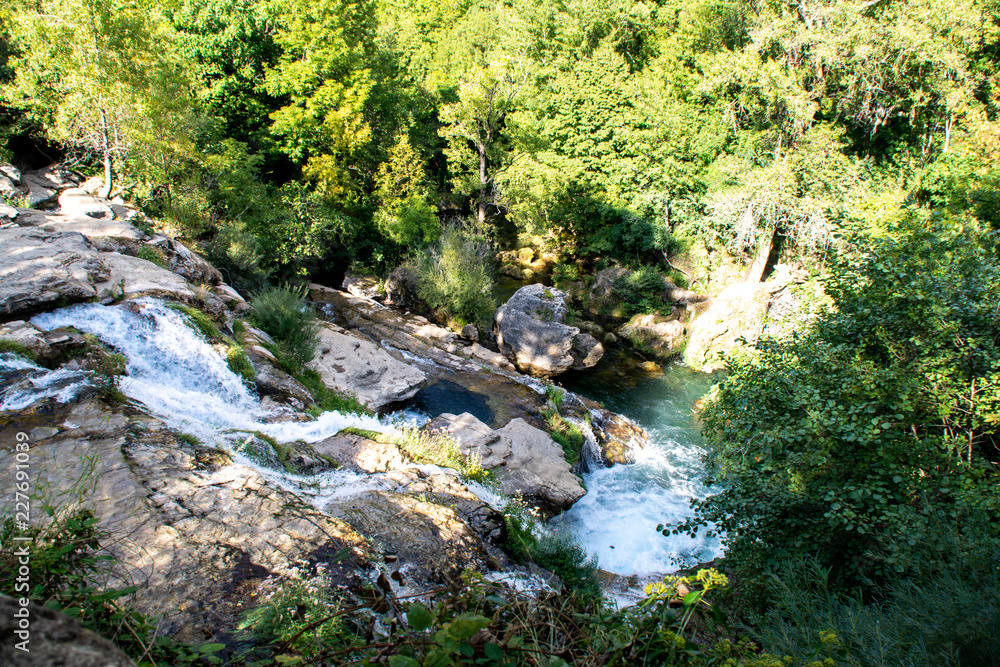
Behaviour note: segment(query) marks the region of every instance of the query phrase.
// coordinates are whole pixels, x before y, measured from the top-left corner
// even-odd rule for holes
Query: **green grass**
[[[187,323],[195,330],[202,334],[202,336],[209,340],[218,340],[224,338],[215,322],[206,314],[194,308],[178,304],[170,304],[169,307],[174,310],[182,313],[187,316]]]
[[[185,433],[177,433],[175,436],[178,441],[189,445],[195,447],[199,447],[204,445],[203,441],[199,438],[191,434]]]
[[[545,418],[548,430],[551,436],[563,449],[567,461],[571,466],[576,464],[580,459],[582,447],[585,441],[585,436],[579,427],[565,419],[556,411],[547,409],[542,411],[542,416]]]
[[[231,371],[240,376],[247,385],[252,385],[256,379],[256,370],[250,361],[242,347],[237,344],[231,344],[227,353],[227,364]]]
[[[34,351],[22,344],[12,340],[6,339],[0,339],[0,353],[9,353],[18,355],[30,361],[35,362],[37,361],[37,356]]]
[[[166,259],[162,251],[149,245],[145,245],[137,252],[136,257],[153,263],[162,268],[167,268],[167,264]]]
[[[334,411],[338,412],[365,415],[375,414],[358,401],[356,397],[339,393],[328,388],[323,382],[319,373],[312,369],[301,369],[290,373],[312,393],[315,405],[310,407],[309,413],[315,417],[323,412]]]

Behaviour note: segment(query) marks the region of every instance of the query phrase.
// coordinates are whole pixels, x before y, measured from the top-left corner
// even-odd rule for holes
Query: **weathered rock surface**
[[[454,439],[465,456],[480,457],[482,466],[495,474],[504,492],[510,495],[517,494],[539,500],[549,507],[557,509],[567,509],[586,492],[566,461],[563,450],[547,433],[528,424],[521,418],[512,420],[501,429],[493,430],[469,413],[455,415],[444,413],[424,427],[431,432],[446,434]]]
[[[110,274],[109,267],[80,233],[62,232],[28,227],[0,229],[0,247],[4,248],[0,256],[0,314],[12,314],[32,311],[60,303],[85,300],[98,295],[93,283],[105,282]]]
[[[566,304],[566,293],[540,284],[534,284],[519,289],[504,306],[499,309],[494,317],[494,331],[500,351],[523,372],[540,377],[552,377],[571,369],[580,370],[594,366],[603,355],[603,347],[590,335],[563,323],[568,310]]]
[[[0,173],[10,180],[15,184],[20,184],[22,176],[21,171],[14,166],[8,163],[0,163]]]
[[[135,298],[141,296],[154,296],[187,303],[198,301],[198,297],[184,278],[147,260],[118,253],[107,252],[99,254],[99,259],[111,270],[108,279],[94,286],[99,290],[99,294],[117,298]]]
[[[317,356],[308,366],[318,372],[326,385],[340,392],[356,396],[361,403],[373,410],[378,410],[390,404],[411,398],[420,388],[426,379],[426,375],[418,369],[395,359],[375,344],[346,334],[335,325],[325,324],[319,334],[320,343]]]
[[[627,323],[618,330],[618,335],[628,338],[635,345],[648,350],[658,357],[667,358],[677,355],[683,348],[685,340],[685,326],[680,320],[676,319],[669,320],[655,314],[641,314],[632,317]]]
[[[256,371],[256,386],[260,397],[268,396],[289,404],[297,410],[303,410],[314,402],[313,397],[307,388],[293,377],[282,371],[267,361],[259,361],[254,364]]]
[[[388,471],[401,468],[410,462],[395,444],[387,442],[378,442],[353,433],[341,433],[311,445],[316,452],[332,459],[348,470],[371,473]]]
[[[343,278],[342,289],[351,294],[358,297],[370,299],[374,299],[383,296],[384,294],[382,281],[376,277],[367,275],[363,275],[347,272]]]
[[[0,203],[0,224],[10,223],[17,219],[19,212],[15,207]]]
[[[82,483],[88,490],[81,502],[94,511],[100,527],[111,532],[111,540],[105,545],[124,567],[131,583],[139,586],[134,601],[143,612],[163,616],[161,632],[204,639],[198,628],[216,628],[233,586],[246,579],[273,573],[286,573],[298,563],[349,545],[357,555],[364,551],[364,540],[346,525],[307,507],[281,488],[272,488],[255,469],[231,463],[228,456],[215,450],[198,448],[178,439],[157,420],[143,415],[128,417],[90,399],[58,412],[21,413],[13,425],[0,429],[0,466],[10,467],[17,431],[31,431],[35,425],[49,427],[46,438],[32,441],[30,453],[35,488],[44,480],[55,494]]]
[[[114,210],[104,200],[89,194],[83,189],[75,187],[64,190],[58,197],[58,201],[60,209],[60,214],[69,217],[85,217],[110,220],[115,218]]]
[[[404,265],[397,268],[391,272],[385,282],[384,288],[386,304],[407,309],[418,309],[422,303],[417,294],[417,276],[413,269]]]
[[[162,251],[165,255],[167,267],[193,284],[202,284],[215,285],[223,282],[221,273],[206,260],[192,251],[179,241],[162,235],[156,235],[149,244]]]
[[[15,185],[6,175],[0,175],[0,196],[11,198],[19,194],[18,188]]]
[[[35,207],[56,204],[59,192],[74,187],[79,183],[79,178],[68,170],[57,165],[53,165],[42,169],[24,173],[21,178],[22,189],[26,188],[30,207]]]
[[[53,610],[31,603],[22,608],[17,599],[0,594],[0,664],[22,667],[135,667],[135,663],[110,641],[82,627],[78,621]],[[15,613],[23,613],[22,609],[27,610],[29,624],[27,651],[18,650],[15,645],[23,640],[16,633],[20,628]]]

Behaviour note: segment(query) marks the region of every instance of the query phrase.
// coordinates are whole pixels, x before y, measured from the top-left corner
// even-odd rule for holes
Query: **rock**
[[[243,297],[233,288],[225,283],[220,283],[213,287],[214,292],[231,311],[238,314],[248,312],[250,307]]]
[[[475,342],[478,342],[479,338],[479,332],[477,327],[473,324],[466,324],[462,329],[460,334],[462,338]]]
[[[65,231],[79,232],[94,244],[98,250],[110,252],[131,252],[140,247],[145,235],[127,222],[108,218],[94,218],[83,216],[72,218],[49,216],[44,221],[44,227]]]
[[[360,298],[375,299],[383,296],[382,281],[376,277],[364,275],[355,274],[351,272],[346,272],[342,284],[342,289],[355,296]]]
[[[92,298],[98,294],[93,283],[106,281],[110,274],[109,266],[101,259],[86,239],[78,233],[54,231],[29,227],[0,229],[0,247],[4,248],[0,256],[0,314],[11,315],[21,312],[36,311],[51,305],[74,302]]]
[[[605,315],[613,317],[621,317],[622,313],[617,299],[614,295],[614,286],[616,282],[630,273],[627,269],[620,267],[609,267],[598,272],[589,292],[586,305],[589,313],[596,316]]]
[[[95,513],[98,528],[110,532],[102,544],[125,572],[109,581],[109,586],[137,585],[134,601],[140,612],[161,617],[160,632],[182,640],[203,639],[218,630],[220,623],[235,623],[237,610],[230,613],[233,587],[250,578],[274,575],[293,576],[295,566],[349,546],[353,555],[363,554],[363,539],[347,525],[304,505],[298,497],[268,483],[254,468],[233,463],[225,453],[179,440],[161,421],[142,415],[127,418],[96,400],[88,400],[42,416],[19,414],[16,427],[0,430],[0,467],[11,469],[16,432],[40,425],[59,425],[58,434],[45,440],[31,440],[32,482],[37,489],[42,481],[55,497],[68,497],[69,490],[84,484],[89,491],[71,497]]]
[[[303,410],[314,402],[314,398],[307,388],[294,378],[266,361],[260,361],[255,364],[256,374],[256,385],[259,395],[263,397],[268,396],[289,403],[298,410]],[[268,354],[273,360],[273,355]]]
[[[81,626],[79,622],[60,613],[29,601],[23,608],[17,599],[0,594],[0,663],[22,667],[135,667],[135,663],[110,641]],[[29,627],[25,636],[27,652],[19,650],[15,647],[23,639],[15,633],[22,631],[17,614],[25,613]]]
[[[21,183],[22,175],[21,171],[9,163],[0,163],[0,173],[11,181],[16,185]]]
[[[15,185],[9,178],[4,175],[0,175],[0,196],[8,198],[13,198],[19,194],[18,188]]]
[[[448,578],[457,577],[467,568],[482,570],[488,567],[489,555],[478,537],[453,509],[398,493],[382,491],[369,491],[346,500],[335,500],[327,509],[332,515],[347,522],[362,534],[375,536],[383,551],[389,552],[409,565],[405,570],[412,585],[447,582]]]
[[[16,320],[0,325],[0,339],[8,340],[28,348],[39,357],[49,356],[51,349],[46,340],[46,334],[29,323],[22,320]]]
[[[60,214],[69,217],[85,217],[98,219],[111,220],[116,218],[112,208],[101,199],[91,195],[81,188],[70,188],[63,191],[58,197],[58,201],[60,208]]]
[[[99,176],[92,176],[79,185],[80,189],[91,195],[96,195],[103,187],[103,178]]]
[[[39,170],[25,173],[22,177],[22,184],[28,187],[29,206],[36,207],[55,203],[59,192],[76,186],[79,179],[68,170],[56,165]]]
[[[154,296],[184,303],[192,303],[200,301],[199,296],[182,277],[147,260],[112,252],[101,252],[98,257],[111,270],[108,278],[95,286],[102,298],[136,298],[142,296]]]
[[[677,319],[667,320],[658,315],[650,314],[634,315],[625,325],[618,330],[618,335],[629,339],[635,345],[644,349],[661,358],[669,358],[676,355],[682,350],[685,340],[685,326]]]
[[[19,213],[15,207],[0,203],[0,224],[12,222],[18,217]]]
[[[367,473],[384,472],[400,468],[409,463],[408,459],[394,443],[379,442],[351,433],[342,433],[313,444],[313,448],[317,453],[332,459],[348,470]]]
[[[415,270],[411,267],[404,265],[392,271],[386,280],[384,288],[385,292],[385,304],[412,310],[421,310],[426,304],[417,296],[417,275]]]
[[[757,339],[763,326],[770,294],[765,284],[740,282],[726,287],[712,302],[707,311],[688,325],[689,333],[687,346],[684,351],[684,361],[688,366],[708,372],[725,367],[723,356],[739,344],[738,340],[743,339],[752,343]]]
[[[500,430],[494,430],[469,413],[454,415],[446,413],[434,419],[425,427],[429,432],[446,434],[454,439],[464,456],[478,456],[483,467],[494,473],[504,493],[509,495],[518,494],[538,500],[548,508],[559,510],[568,508],[586,493],[579,479],[574,475],[562,449],[548,434],[518,418],[512,420]]]
[[[539,284],[534,284],[520,288],[494,316],[494,331],[500,351],[522,371],[540,377],[551,377],[572,369],[583,369],[593,366],[603,355],[603,348],[593,337],[563,323],[567,312],[565,292]]]
[[[325,384],[338,392],[357,396],[358,400],[368,408],[376,411],[389,404],[405,400],[414,396],[427,378],[423,372],[394,358],[375,344],[339,332],[332,325],[325,325],[319,332],[319,354],[308,366],[319,372]]]
[[[165,254],[167,266],[170,270],[182,276],[193,284],[200,284],[215,285],[223,281],[221,273],[206,260],[189,249],[181,241],[157,234],[149,244],[159,249]]]
[[[618,343],[618,337],[613,333],[609,332],[604,335],[603,340],[603,344],[610,345]]]

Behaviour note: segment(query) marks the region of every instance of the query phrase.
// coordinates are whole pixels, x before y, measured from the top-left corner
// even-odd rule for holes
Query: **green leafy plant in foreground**
[[[255,325],[271,336],[298,365],[304,365],[314,358],[318,342],[319,322],[313,313],[312,307],[306,298],[306,289],[289,286],[283,287],[272,287],[257,293],[251,300],[252,309],[250,318]]]

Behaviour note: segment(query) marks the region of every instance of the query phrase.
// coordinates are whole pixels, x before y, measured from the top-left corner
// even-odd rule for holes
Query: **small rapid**
[[[649,432],[650,444],[636,451],[636,464],[596,468],[583,476],[588,493],[570,509],[550,522],[550,528],[574,536],[598,562],[600,568],[616,574],[646,579],[721,556],[720,540],[700,534],[696,539],[681,535],[667,537],[656,531],[656,525],[680,522],[691,516],[690,501],[710,495],[714,491],[699,481],[703,474],[703,444],[693,412],[694,403],[711,388],[713,378],[673,363],[658,377],[624,374],[618,368],[579,376],[566,383],[567,388],[601,402],[609,409],[632,418]]]

